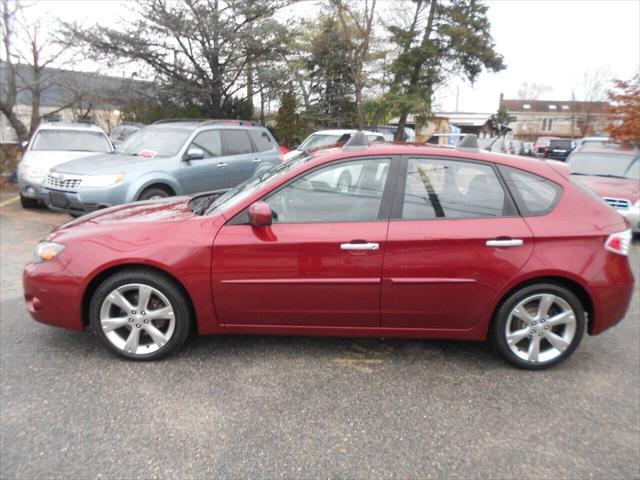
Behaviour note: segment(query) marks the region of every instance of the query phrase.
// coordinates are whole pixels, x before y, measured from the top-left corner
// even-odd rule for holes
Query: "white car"
[[[306,150],[336,144],[344,144],[359,130],[353,129],[332,129],[330,130],[324,130],[315,132],[309,136],[294,150],[292,150],[284,155],[284,160],[287,160]],[[368,142],[384,142],[385,138],[382,133],[370,131],[363,131],[366,137]]]
[[[80,158],[99,154],[113,152],[114,148],[106,134],[102,129],[94,125],[78,123],[43,123],[36,130],[30,140],[26,145],[22,158],[18,166],[17,173],[22,208],[34,208],[42,198],[41,192],[43,183],[52,168],[66,162]]]

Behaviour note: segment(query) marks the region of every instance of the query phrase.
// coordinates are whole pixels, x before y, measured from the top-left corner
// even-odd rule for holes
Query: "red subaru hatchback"
[[[102,210],[59,227],[37,246],[34,260],[24,271],[25,298],[30,314],[38,321],[74,330],[91,326],[102,343],[121,356],[136,360],[154,360],[175,351],[194,328],[200,334],[262,334],[363,336],[492,340],[501,354],[514,365],[535,370],[552,366],[567,358],[578,346],[585,330],[595,335],[622,320],[632,297],[633,279],[627,257],[630,241],[629,223],[600,199],[572,181],[566,164],[462,149],[391,144],[336,148],[301,155],[225,193],[142,202]]]

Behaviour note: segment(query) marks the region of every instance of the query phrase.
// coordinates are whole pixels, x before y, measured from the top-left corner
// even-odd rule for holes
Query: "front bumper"
[[[82,290],[78,282],[64,271],[63,264],[57,259],[50,262],[38,263],[31,263],[26,266],[23,273],[23,281],[25,301],[30,315],[36,321],[50,325],[72,330],[80,331],[84,329],[81,310],[82,298]]]
[[[75,215],[81,215],[105,208],[126,203],[127,185],[123,184],[119,184],[112,187],[102,188],[82,188],[76,191],[56,189],[44,186],[42,190],[42,198],[50,209]]]
[[[18,177],[18,184],[20,193],[23,197],[31,199],[42,200],[44,199],[42,191],[43,187],[42,183],[38,183],[30,181],[25,178],[20,174]]]

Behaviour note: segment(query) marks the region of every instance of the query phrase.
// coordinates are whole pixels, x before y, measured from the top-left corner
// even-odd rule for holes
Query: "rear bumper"
[[[613,253],[607,253],[611,257],[603,274],[602,281],[590,286],[589,291],[593,304],[594,310],[589,329],[589,334],[596,335],[617,324],[625,317],[631,302],[634,288],[634,278],[627,258]]]
[[[25,301],[29,313],[34,320],[50,325],[72,330],[80,331],[84,329],[81,312],[82,290],[79,284],[69,275],[65,271],[59,259],[51,262],[37,264],[31,263],[26,266],[23,273],[23,281]]]

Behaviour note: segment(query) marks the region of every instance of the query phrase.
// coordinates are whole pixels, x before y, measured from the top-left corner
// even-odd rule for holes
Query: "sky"
[[[473,85],[460,80],[451,82],[441,88],[436,100],[439,111],[454,111],[458,104],[458,111],[473,112],[493,112],[497,111],[500,92],[505,94],[505,98],[517,98],[518,91],[524,82],[548,85],[552,89],[540,99],[571,100],[572,89],[580,99],[585,72],[605,71],[613,78],[630,79],[640,68],[640,0],[487,0],[488,12],[497,51],[505,57],[506,70],[496,73],[482,73]],[[114,26],[130,13],[132,2],[124,3],[119,0],[43,0],[34,2],[27,12],[28,18],[42,17],[80,22],[87,25],[99,24]],[[287,10],[291,15],[302,16],[318,10],[313,0]],[[379,0],[381,14],[394,13],[404,4],[395,0]],[[122,76],[122,70],[105,73]],[[78,64],[79,70],[87,66]]]

